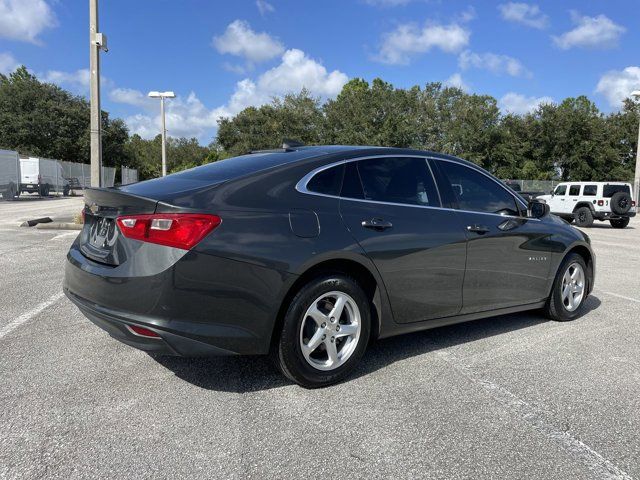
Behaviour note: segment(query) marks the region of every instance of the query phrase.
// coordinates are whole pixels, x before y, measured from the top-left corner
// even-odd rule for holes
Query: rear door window
[[[580,194],[580,185],[571,185],[569,189],[569,195],[572,196],[579,196]]]
[[[456,162],[438,161],[441,172],[443,173],[457,198],[459,209],[469,211],[519,216],[520,213],[513,195],[502,185],[476,170]]]
[[[365,200],[380,201],[380,202],[427,206],[440,206],[440,203],[436,186],[425,158],[394,157],[382,157],[358,161],[358,171],[362,186]]]
[[[596,196],[597,194],[597,185],[585,185],[583,189],[583,196]]]

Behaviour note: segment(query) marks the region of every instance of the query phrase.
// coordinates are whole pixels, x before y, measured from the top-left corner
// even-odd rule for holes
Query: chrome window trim
[[[458,161],[431,156],[419,155],[397,154],[385,154],[351,158],[342,160],[318,167],[305,175],[299,180],[295,186],[295,190],[302,194],[313,195],[347,201],[407,207],[469,213],[484,215],[496,216],[502,218],[511,218],[524,219],[534,221],[542,221],[539,219],[527,217],[475,211],[442,207],[442,202],[436,177],[434,175],[428,160],[451,162],[476,171],[490,179],[490,180],[503,188],[513,199],[527,210],[527,206],[519,199],[504,185],[497,181],[487,173],[481,171],[468,166]],[[370,200],[345,197],[314,192],[307,189],[308,182],[317,174],[330,168],[349,163],[376,158],[416,158],[425,160],[431,174],[437,190],[441,206],[438,207]]]

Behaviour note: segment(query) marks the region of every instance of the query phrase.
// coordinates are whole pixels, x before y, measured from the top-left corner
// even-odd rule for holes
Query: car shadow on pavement
[[[394,337],[372,342],[356,370],[346,381],[368,375],[393,363],[435,351],[539,325],[550,321],[537,311],[532,311],[523,313],[498,316]],[[159,364],[172,371],[179,378],[201,388],[212,390],[242,393],[261,391],[294,384],[279,373],[267,356],[214,357],[208,358],[189,358],[162,356],[150,356]],[[590,295],[579,318],[599,307],[601,303],[598,297]]]

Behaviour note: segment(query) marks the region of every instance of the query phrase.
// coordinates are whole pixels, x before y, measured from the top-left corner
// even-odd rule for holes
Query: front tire
[[[575,215],[575,222],[578,227],[587,227],[587,228],[592,226],[594,221],[592,212],[591,212],[590,208],[586,207],[581,207],[576,210]]]
[[[305,388],[315,388],[327,386],[339,382],[352,372],[366,350],[371,328],[371,317],[370,302],[360,285],[352,278],[342,274],[331,274],[318,277],[310,281],[295,295],[286,312],[283,325],[273,352],[274,361],[284,375]]]
[[[630,217],[624,217],[626,218],[614,219],[610,220],[610,223],[613,228],[617,228],[619,229],[626,228],[628,225],[630,221]]]
[[[569,321],[573,320],[579,316],[583,305],[588,295],[589,283],[588,269],[583,257],[575,253],[572,253],[566,256],[557,272],[551,292],[544,309],[547,317],[553,320],[560,321]]]

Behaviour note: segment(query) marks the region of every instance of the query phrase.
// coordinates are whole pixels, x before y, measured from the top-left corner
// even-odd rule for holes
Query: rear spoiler
[[[101,216],[114,217],[118,215],[131,214],[150,214],[155,212],[157,207],[158,201],[110,188],[85,188],[84,193],[85,205],[95,214],[100,214]]]

